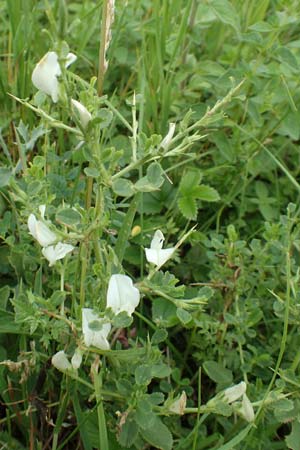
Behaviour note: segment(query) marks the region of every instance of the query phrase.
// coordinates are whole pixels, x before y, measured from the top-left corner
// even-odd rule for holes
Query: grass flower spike
[[[105,350],[109,350],[110,346],[107,337],[111,329],[111,324],[98,317],[91,308],[82,308],[82,329],[84,338],[84,342],[86,346],[94,346],[100,349]]]
[[[42,249],[42,253],[49,262],[50,267],[54,265],[58,260],[62,259],[69,253],[74,249],[74,246],[60,242],[55,245],[51,245]]]
[[[88,124],[92,117],[90,113],[85,107],[84,105],[83,105],[79,102],[73,99],[71,99],[71,101],[72,105],[78,114],[80,122],[83,128],[86,128]]]
[[[140,294],[138,289],[134,287],[131,278],[125,275],[119,274],[115,274],[110,277],[109,284],[107,294],[107,307],[112,309],[115,315],[125,311],[130,317],[138,305],[140,300]]]
[[[40,90],[50,96],[55,104],[58,100],[59,85],[57,77],[61,75],[61,70],[60,65],[58,60],[58,56],[56,52],[50,51],[40,60],[34,69],[32,75],[32,82],[36,88]],[[76,60],[76,56],[72,53],[68,53],[65,64],[66,68],[72,63]]]
[[[29,232],[39,243],[42,247],[46,247],[53,244],[57,239],[57,238],[56,234],[51,231],[43,221],[37,220],[34,214],[30,214],[28,220],[28,224]]]
[[[171,258],[175,250],[174,246],[173,248],[162,249],[163,243],[165,239],[163,233],[158,229],[155,233],[151,242],[150,248],[145,248],[146,257],[147,261],[154,264],[159,267],[163,265],[167,260]]]

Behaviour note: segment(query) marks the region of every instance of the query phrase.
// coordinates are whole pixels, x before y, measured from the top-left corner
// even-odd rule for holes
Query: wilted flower
[[[140,300],[140,294],[138,289],[134,287],[131,278],[125,275],[119,274],[115,274],[110,277],[109,284],[107,294],[107,307],[112,309],[116,315],[123,311],[125,311],[130,317],[138,305]]]
[[[47,94],[51,96],[52,100],[56,103],[58,100],[58,94],[59,88],[58,81],[57,77],[61,75],[61,70],[60,65],[58,60],[58,56],[56,52],[50,51],[41,59],[35,67],[32,74],[32,82],[36,88]],[[69,53],[66,58],[65,66],[66,68],[78,58],[73,53]]]
[[[90,113],[86,108],[84,105],[77,101],[78,100],[71,99],[71,102],[73,106],[76,110],[78,114],[80,122],[83,128],[86,128],[89,122],[92,118],[91,114]]]
[[[228,403],[231,403],[235,401],[245,394],[246,390],[246,384],[243,380],[242,382],[226,389],[225,390],[224,392],[225,398]]]
[[[67,370],[72,369],[72,366],[69,361],[64,351],[63,350],[58,352],[54,355],[53,356],[51,361],[54,367],[59,370],[63,372]]]
[[[74,249],[74,246],[60,242],[55,245],[56,246],[52,245],[42,248],[42,253],[49,262],[50,267],[54,265],[58,260],[62,259],[69,253]]]
[[[107,337],[111,329],[111,324],[102,319],[95,314],[92,309],[88,308],[82,308],[82,327],[85,345],[90,346],[92,345],[100,349],[104,350],[108,350],[110,347]]]
[[[160,145],[165,149],[167,149],[174,134],[175,130],[175,123],[169,123],[169,129],[167,134],[162,141]]]
[[[28,226],[30,234],[37,240],[42,247],[46,247],[54,243],[57,239],[57,238],[56,234],[51,231],[43,221],[37,220],[34,214],[30,214],[28,220]],[[44,208],[42,211],[43,211],[44,214]]]
[[[243,395],[241,409],[240,407],[239,412],[245,420],[249,422],[253,422],[255,418],[253,407],[249,399],[245,393]]]
[[[153,238],[151,242],[150,248],[145,248],[146,257],[147,261],[154,264],[159,267],[163,265],[168,259],[170,259],[173,254],[175,250],[174,246],[173,248],[162,249],[163,244],[164,240],[164,236],[162,232],[158,229],[155,233]]]
[[[174,413],[176,414],[183,415],[186,405],[187,397],[185,391],[183,391],[180,397],[171,404],[169,408],[169,411]]]
[[[81,352],[79,348],[77,348],[74,353],[71,359],[71,364],[73,368],[74,369],[78,369],[80,366],[82,362],[82,356]]]

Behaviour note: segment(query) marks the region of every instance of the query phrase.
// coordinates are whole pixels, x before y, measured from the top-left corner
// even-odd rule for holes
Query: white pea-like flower
[[[159,230],[157,230],[154,235],[149,248],[145,248],[146,257],[147,261],[154,264],[159,267],[163,265],[167,260],[171,258],[175,250],[175,247],[164,249],[162,248],[164,240],[165,239],[163,233]]]
[[[73,368],[75,370],[79,368],[82,362],[82,354],[80,349],[78,348],[77,347],[71,359],[71,364]]]
[[[84,342],[86,346],[94,346],[100,349],[105,350],[109,350],[110,346],[107,337],[111,329],[111,324],[102,319],[89,308],[82,308],[82,329],[84,338]]]
[[[61,70],[59,62],[57,53],[53,51],[50,51],[38,62],[33,71],[32,76],[32,82],[36,88],[40,90],[48,95],[50,95],[54,103],[58,102],[59,85],[57,77],[61,75]],[[73,53],[69,53],[66,58],[65,65],[66,68],[78,58]]]
[[[28,218],[28,224],[29,232],[39,243],[42,247],[46,247],[53,244],[56,240],[57,242],[57,237],[55,233],[50,230],[45,223],[39,220],[37,220],[34,214],[30,214]],[[42,209],[43,212],[42,215],[44,214],[44,210]],[[42,207],[44,206],[43,204]]]
[[[166,150],[168,147],[173,137],[175,130],[176,124],[174,123],[169,123],[169,129],[167,134],[163,139],[161,142],[160,146],[164,149]]]
[[[234,402],[241,397],[246,393],[246,384],[244,381],[240,382],[240,383],[226,389],[225,389],[224,393],[225,399],[228,403],[232,403]]]
[[[169,411],[176,414],[183,415],[186,407],[187,397],[185,391],[183,391],[179,398],[172,403],[169,408]]]
[[[243,395],[241,407],[239,411],[242,416],[245,420],[249,422],[253,422],[255,418],[254,410],[252,405],[249,399],[245,393]]]
[[[51,360],[53,366],[57,369],[63,372],[64,372],[73,368],[67,357],[64,351],[62,350],[53,355],[52,359]]]
[[[128,316],[131,316],[135,309],[138,305],[140,300],[140,295],[139,291],[133,284],[131,278],[125,275],[121,274],[115,274],[110,277],[107,294],[107,307],[112,309],[115,315],[119,314],[121,312],[126,312]]]
[[[74,246],[60,242],[55,245],[56,246],[52,245],[42,248],[42,253],[49,262],[50,267],[54,265],[58,260],[62,259],[75,248]]]
[[[71,101],[72,105],[78,114],[80,122],[83,128],[86,128],[89,122],[92,118],[91,114],[90,113],[84,105],[78,101],[73,99],[71,99]]]

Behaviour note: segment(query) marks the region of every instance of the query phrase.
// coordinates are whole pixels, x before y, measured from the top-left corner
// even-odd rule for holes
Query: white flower
[[[245,393],[243,395],[241,408],[240,409],[239,411],[243,418],[249,422],[253,422],[255,418],[253,407],[249,399]]]
[[[78,369],[80,366],[82,362],[82,356],[81,352],[79,348],[77,348],[74,353],[71,360],[71,364],[73,368],[74,369]]]
[[[74,246],[60,242],[55,245],[56,246],[52,245],[42,248],[42,253],[49,262],[50,267],[54,265],[58,260],[62,259],[69,253],[74,249]]]
[[[224,392],[225,398],[228,403],[231,403],[235,401],[245,394],[246,390],[246,384],[243,380],[242,382],[226,389],[225,390]]]
[[[169,129],[167,134],[162,141],[160,145],[162,147],[165,149],[167,149],[171,141],[175,131],[175,123],[169,123]]]
[[[46,247],[54,243],[57,239],[57,238],[56,234],[51,231],[42,221],[36,219],[35,215],[34,214],[30,214],[28,220],[28,226],[30,234],[37,240],[42,247]],[[45,205],[43,205],[39,208],[41,208]],[[40,211],[43,212],[43,209]]]
[[[162,249],[163,244],[164,240],[164,236],[162,232],[158,229],[155,233],[153,238],[151,242],[150,248],[145,248],[146,257],[147,261],[154,264],[159,267],[163,265],[168,259],[170,259],[173,254],[175,250],[174,246],[173,248]]]
[[[53,355],[52,360],[51,360],[54,367],[63,372],[67,370],[72,369],[72,366],[68,360],[66,355],[64,351],[60,351]]]
[[[130,317],[138,305],[140,300],[140,294],[138,289],[134,287],[131,278],[125,275],[119,274],[115,274],[110,277],[109,284],[107,294],[107,307],[112,309],[115,315],[119,314],[120,312],[125,311]]]
[[[92,118],[91,114],[90,113],[83,104],[73,99],[71,99],[71,102],[73,106],[76,110],[79,116],[80,122],[83,128],[86,128],[89,122]]]
[[[85,345],[89,347],[92,345],[100,349],[105,350],[109,350],[110,346],[108,340],[107,342],[107,337],[111,329],[111,324],[98,317],[91,308],[82,308],[82,327]]]
[[[183,391],[180,397],[171,404],[169,408],[169,411],[174,413],[176,414],[183,415],[186,405],[187,397],[185,391]]]
[[[36,88],[47,94],[51,96],[52,100],[56,103],[58,99],[59,86],[57,77],[61,75],[61,70],[58,59],[58,56],[56,52],[50,51],[41,59],[35,67],[32,74],[32,82]],[[73,53],[69,53],[66,58],[65,66],[66,68],[78,58]]]

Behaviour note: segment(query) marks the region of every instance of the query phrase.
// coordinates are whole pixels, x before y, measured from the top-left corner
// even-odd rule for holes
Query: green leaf
[[[192,317],[190,313],[185,310],[181,308],[177,308],[176,314],[178,318],[183,325],[185,325],[191,321],[192,319]]]
[[[149,183],[158,188],[162,185],[164,180],[162,176],[163,172],[163,171],[159,163],[155,162],[152,162],[147,169],[147,178],[149,181]]]
[[[56,219],[58,222],[67,226],[74,226],[81,222],[81,215],[76,210],[69,208],[65,208],[67,209],[60,210],[56,215]]]
[[[123,178],[118,178],[120,179],[115,180],[112,185],[112,188],[115,193],[116,194],[123,197],[129,197],[133,195],[134,194],[134,190],[132,182],[128,180]]]
[[[151,366],[151,372],[153,377],[162,378],[164,378],[170,375],[172,370],[171,369],[168,365],[162,363],[160,364],[155,364]]]
[[[100,173],[98,169],[91,167],[86,167],[85,169],[84,167],[84,172],[87,177],[96,178],[98,178],[100,175]]]
[[[163,450],[172,450],[173,446],[173,440],[172,435],[166,425],[156,416],[154,421],[152,425],[148,428],[144,430],[140,430],[142,437],[151,445],[155,448]]]
[[[300,434],[300,425],[299,421],[294,421],[292,424],[292,429],[291,433],[287,436],[286,436],[285,440],[288,448],[292,450],[299,450]]]
[[[135,420],[140,428],[145,429],[146,429],[152,426],[155,420],[155,415],[152,411],[152,406],[150,402],[144,398],[142,398],[138,401],[135,416]]]
[[[135,440],[138,434],[138,426],[132,416],[128,416],[124,425],[122,425],[121,431],[118,439],[120,444],[127,449],[131,447]]]
[[[147,385],[151,382],[152,378],[152,370],[150,365],[143,364],[143,365],[138,366],[135,370],[135,380],[137,385],[143,386]]]
[[[12,175],[11,170],[7,168],[3,167],[0,167],[0,188],[8,185],[9,183],[10,178]]]
[[[194,197],[190,196],[191,197],[186,196],[184,197],[179,198],[178,202],[178,206],[181,213],[184,217],[190,220],[195,220],[197,217],[197,203]]]
[[[22,332],[20,326],[20,324],[15,322],[14,319],[14,315],[4,310],[0,310],[0,333],[8,334],[9,333],[21,334]]]
[[[128,243],[128,239],[130,234],[133,222],[141,194],[138,192],[132,200],[122,224],[122,225],[119,231],[115,247],[115,252],[118,258],[121,264],[124,257],[125,250]]]
[[[203,201],[212,202],[220,200],[220,197],[217,191],[213,188],[209,186],[205,185],[200,185],[193,189],[191,195],[198,199]]]
[[[190,196],[190,192],[200,183],[202,176],[200,171],[198,170],[190,170],[184,174],[180,183],[179,188],[180,193],[184,196]]]
[[[8,285],[4,286],[0,289],[0,308],[4,310],[6,309],[7,303],[10,293],[10,289]]]
[[[220,20],[222,22],[231,26],[238,32],[240,31],[239,17],[236,10],[235,9],[232,4],[232,3],[227,0],[212,0],[210,3],[211,6],[216,15]]]
[[[226,386],[231,384],[233,379],[232,372],[229,370],[225,368],[220,364],[214,361],[205,361],[203,365],[205,371],[209,377],[210,378],[217,383],[221,384]]]
[[[152,344],[155,345],[159,344],[159,343],[163,342],[167,339],[168,335],[168,332],[163,328],[158,328],[156,330],[152,336],[151,341]]]

